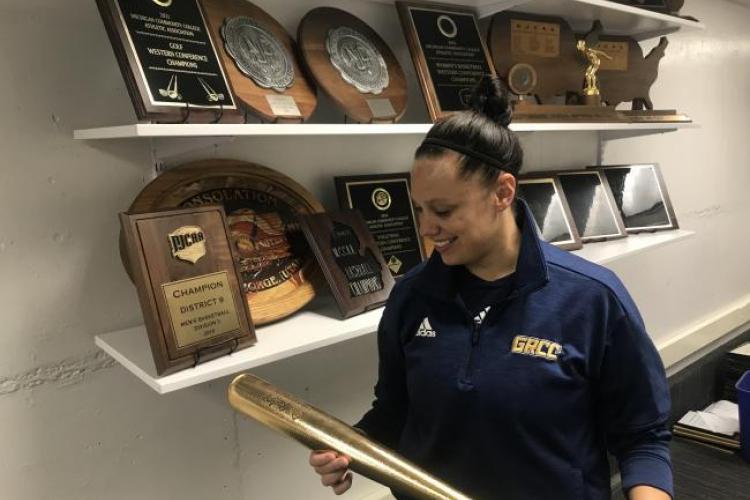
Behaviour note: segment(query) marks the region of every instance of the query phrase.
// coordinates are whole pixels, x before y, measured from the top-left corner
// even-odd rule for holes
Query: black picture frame
[[[568,203],[573,218],[583,243],[612,240],[627,237],[627,232],[620,212],[617,206],[606,176],[598,170],[579,170],[573,171],[558,172],[557,176]]]
[[[659,165],[655,163],[645,163],[641,164],[605,165],[589,167],[603,173],[608,182],[628,233],[631,234],[678,229],[679,227],[672,203]]]
[[[541,239],[564,250],[576,250],[582,248],[583,244],[559,180],[555,175],[547,175],[543,176],[525,176],[518,179],[517,192],[518,196],[524,200],[531,210]]]

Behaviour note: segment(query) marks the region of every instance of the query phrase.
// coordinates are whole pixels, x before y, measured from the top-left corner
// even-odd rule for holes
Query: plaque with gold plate
[[[620,111],[633,122],[691,122],[689,117],[674,110],[656,110],[650,97],[650,89],[657,78],[660,61],[664,57],[668,43],[667,37],[661,37],[658,44],[645,57],[639,43],[631,37],[608,35],[600,35],[596,47],[610,57],[602,59],[598,74],[598,82],[601,93],[601,98],[608,106],[615,107],[622,102],[632,102],[631,109]]]
[[[398,121],[406,111],[407,97],[406,77],[398,61],[388,46],[376,32],[362,20],[342,10],[330,7],[319,7],[307,13],[300,23],[298,30],[298,41],[303,62],[319,87],[352,119],[361,123],[390,123]]]
[[[343,317],[347,318],[380,306],[384,304],[394,284],[394,280],[361,214],[353,210],[299,216],[300,221],[305,235],[322,269]]]
[[[96,0],[139,121],[140,120],[197,122],[241,122],[243,118],[236,104],[215,47],[210,37],[198,0]]]
[[[496,76],[492,63],[479,30],[474,11],[467,8],[437,3],[421,3],[396,1],[401,23],[425,99],[430,117],[434,121],[449,113],[465,110],[474,89],[484,75]]]
[[[383,256],[387,265],[396,280],[423,261],[425,257],[424,243],[420,238],[410,194],[410,177],[407,173],[334,177],[340,209],[356,209],[361,213]]]
[[[165,375],[252,345],[256,340],[249,309],[241,291],[237,268],[232,253],[223,208],[216,206],[136,214],[121,213],[120,219],[132,277],[138,293],[157,374]]]
[[[307,79],[296,57],[297,49],[295,42],[280,23],[258,6],[244,0],[202,0],[211,33],[224,63],[229,80],[237,98],[245,109],[263,120],[274,122],[304,122],[312,115],[317,103],[315,88]]]
[[[594,59],[599,53],[592,47],[580,44],[570,26],[563,18],[534,15],[509,11],[504,11],[493,15],[489,33],[489,44],[495,69],[514,93],[521,98],[514,104],[514,122],[542,122],[546,121],[577,122],[597,122],[628,121],[625,117],[612,108],[604,106],[594,97],[595,87],[590,87],[591,96],[587,95],[587,87],[583,88],[581,84],[594,76],[599,64]]]
[[[230,240],[238,262],[242,288],[253,314],[254,325],[261,325],[289,316],[311,301],[320,287],[324,286],[323,279],[314,257],[299,226],[298,215],[323,212],[321,203],[302,186],[290,178],[269,168],[243,161],[214,159],[194,162],[173,168],[161,174],[144,188],[130,206],[129,212],[137,213],[169,208],[185,208],[218,205],[223,206],[226,213]]]

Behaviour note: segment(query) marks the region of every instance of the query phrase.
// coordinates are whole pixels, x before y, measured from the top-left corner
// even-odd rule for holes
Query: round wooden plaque
[[[300,23],[298,30],[298,41],[303,62],[317,84],[349,117],[360,123],[395,122],[403,116],[407,103],[407,89],[405,75],[402,68],[391,50],[378,34],[364,22],[351,14],[339,9],[328,7],[320,7],[308,12]]]
[[[520,64],[525,64],[532,68],[536,76],[536,85],[532,92],[538,97],[542,104],[551,104],[554,96],[565,96],[567,92],[581,92],[586,67],[576,48],[576,37],[569,24],[563,18],[542,16],[505,11],[493,15],[489,33],[489,48],[497,74],[507,82],[512,68]]]
[[[227,224],[238,261],[243,290],[246,294],[254,325],[262,325],[291,315],[313,299],[317,289],[324,285],[323,277],[297,220],[297,214],[309,214],[323,212],[323,207],[306,189],[287,176],[268,168],[247,162],[232,160],[205,160],[191,163],[166,171],[146,186],[130,205],[129,213],[151,212],[161,209],[195,207],[209,205],[223,205],[227,216]]]
[[[235,96],[247,110],[265,120],[276,122],[297,122],[306,121],[314,111],[317,101],[315,88],[307,79],[296,57],[297,51],[294,41],[281,25],[262,9],[244,0],[212,0],[202,2],[210,32],[221,58]]]

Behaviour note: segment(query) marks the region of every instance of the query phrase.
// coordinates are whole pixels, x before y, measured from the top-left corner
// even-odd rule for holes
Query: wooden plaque
[[[166,171],[146,186],[136,198],[129,209],[130,213],[147,212],[167,208],[222,205],[226,211],[230,237],[238,261],[243,289],[252,311],[254,323],[260,325],[289,316],[312,300],[318,287],[323,284],[319,268],[299,226],[298,215],[323,212],[322,205],[303,187],[290,178],[274,170],[247,162],[232,160],[207,160],[191,163]]]
[[[256,339],[249,310],[241,292],[236,263],[233,258],[223,208],[215,206],[138,214],[120,214],[125,244],[132,267],[132,274],[142,309],[157,374],[163,375],[195,365],[202,361],[225,355],[255,343]]]
[[[216,50],[209,35],[198,0],[160,1],[96,0],[139,121],[140,120],[201,122],[217,121],[236,122],[242,120]]]
[[[395,122],[403,116],[407,103],[407,89],[405,75],[398,61],[388,46],[376,32],[360,19],[342,10],[329,7],[321,7],[311,10],[302,20],[298,29],[298,41],[303,62],[318,86],[351,118],[359,123]]]
[[[540,234],[540,238],[547,242],[566,250],[574,250],[582,248],[582,242],[560,182],[555,176],[526,176],[518,180],[518,195],[526,201],[532,213]]]
[[[534,95],[541,104],[551,104],[555,96],[564,96],[568,93],[580,93],[586,65],[580,58],[576,46],[576,37],[569,24],[563,18],[504,11],[496,14],[492,17],[488,39],[488,43],[494,67],[498,75],[509,83],[510,88],[518,95]],[[516,81],[528,81],[533,79],[536,83],[520,87]]]
[[[417,221],[413,208],[410,191],[410,173],[399,173],[338,177],[334,177],[340,208],[358,210],[362,215],[382,254],[387,266],[396,280],[425,260],[425,253],[417,225]]]
[[[264,120],[275,122],[304,122],[312,115],[317,103],[315,89],[307,79],[297,59],[297,48],[295,42],[278,22],[258,6],[244,0],[202,0],[210,31],[224,63],[229,80],[239,102],[250,112]]]
[[[437,3],[417,3],[396,1],[401,23],[416,70],[431,119],[435,121],[446,114],[463,110],[467,108],[469,98],[482,77],[488,75],[496,76],[491,60],[479,31],[474,11],[470,9]]]
[[[360,212],[349,210],[338,212],[300,216],[304,233],[308,240],[323,271],[343,317],[348,318],[384,304],[394,284],[394,280]]]
[[[608,54],[613,60],[603,58],[598,77],[602,100],[613,107],[623,102],[633,101],[633,110],[644,109],[653,110],[653,104],[650,98],[650,89],[658,75],[659,64],[665,53],[668,42],[667,37],[662,37],[658,45],[644,58],[641,47],[635,39],[623,36],[601,35],[596,47]]]

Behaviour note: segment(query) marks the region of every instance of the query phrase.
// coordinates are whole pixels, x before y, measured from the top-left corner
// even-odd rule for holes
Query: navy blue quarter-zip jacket
[[[649,485],[673,494],[668,425],[670,402],[664,368],[636,307],[618,278],[610,271],[538,240],[527,205],[518,201],[518,220],[522,235],[513,288],[507,298],[476,318],[471,317],[456,289],[456,268],[444,264],[437,253],[402,279],[390,295],[378,330],[379,375],[372,409],[355,425],[372,437],[393,448],[444,481],[476,499],[529,500],[609,500],[611,495],[607,450],[618,459],[624,491],[636,485]],[[394,491],[399,500],[408,498]]]

